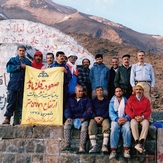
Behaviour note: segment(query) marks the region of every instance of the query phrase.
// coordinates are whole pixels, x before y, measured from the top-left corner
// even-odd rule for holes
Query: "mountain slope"
[[[124,44],[128,46],[136,47],[143,50],[160,54],[163,54],[163,37],[159,36],[160,37],[139,33],[121,25],[110,21],[106,19],[90,15],[88,15],[78,12],[77,10],[70,7],[60,5],[55,3],[51,0],[0,0],[0,20],[7,19],[24,19],[36,22],[40,22],[54,27],[68,34],[74,33],[79,34],[84,34],[99,38],[107,39],[112,42],[120,44]]]

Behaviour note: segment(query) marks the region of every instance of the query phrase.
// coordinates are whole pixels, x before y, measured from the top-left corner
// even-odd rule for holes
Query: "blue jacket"
[[[118,115],[118,111],[115,111],[114,108],[114,102],[115,96],[113,96],[110,102],[109,107],[109,116],[111,120],[112,121],[116,121],[117,122],[119,118]],[[130,121],[130,117],[124,113],[124,114],[123,118],[127,118],[128,120],[129,121]],[[125,98],[124,96],[125,100],[125,105],[127,101],[127,100],[126,96]]]
[[[92,114],[92,118],[99,116],[103,117],[105,119],[109,117],[108,106],[109,108],[109,100],[105,99],[105,98],[102,100],[98,100],[97,97],[96,98],[92,100],[92,107],[93,105]]]
[[[84,118],[84,120],[89,120],[91,118],[92,110],[92,105],[91,100],[87,97],[85,97],[81,98],[78,102],[75,97],[70,97],[67,101],[65,110],[64,114],[66,119],[70,118],[73,119],[80,118]]]
[[[18,91],[23,91],[24,87],[24,81],[25,73],[25,69],[23,69],[21,68],[21,64],[25,64],[31,66],[31,62],[26,58],[25,58],[22,60],[19,59],[19,56],[14,57],[10,58],[10,59],[7,63],[6,68],[8,73],[10,73],[10,78],[7,89],[9,90]]]
[[[90,71],[90,78],[92,89],[93,90],[95,90],[97,86],[101,86],[104,90],[108,90],[108,84],[109,80],[110,72],[109,68],[103,64],[103,63],[99,65],[100,64],[95,63],[94,64]]]
[[[70,80],[72,77],[71,73],[68,66],[65,64],[59,64],[59,63],[55,61],[54,63],[50,65],[50,68],[55,67],[64,67],[67,71],[69,73],[64,73],[64,85],[68,85]]]

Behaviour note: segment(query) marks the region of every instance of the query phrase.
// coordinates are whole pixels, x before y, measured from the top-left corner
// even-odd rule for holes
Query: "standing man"
[[[31,63],[25,56],[26,49],[25,46],[21,45],[18,45],[17,50],[17,56],[15,57],[9,58],[11,59],[7,62],[6,69],[7,67],[7,72],[10,73],[10,78],[7,89],[8,89],[8,96],[7,101],[8,103],[6,109],[6,113],[3,115],[6,117],[3,123],[4,124],[10,124],[10,120],[13,115],[14,111],[18,119],[17,122],[14,117],[14,125],[20,124],[21,123],[22,109],[23,98],[24,86],[25,71],[26,65],[31,65]]]
[[[42,63],[43,59],[43,55],[41,51],[36,51],[34,55],[34,57],[31,65],[33,65],[31,66],[37,69],[41,69],[42,68],[44,64]]]
[[[46,55],[46,59],[47,63],[40,69],[44,69],[43,70],[50,67],[53,63],[54,61],[54,54],[50,52],[49,51]]]
[[[150,102],[148,98],[147,98],[143,95],[144,89],[142,83],[138,83],[135,88],[135,95],[131,96],[127,102],[127,104],[125,110],[126,114],[130,116],[131,120],[131,126],[132,134],[136,144],[135,147],[141,154],[144,150],[143,143],[145,142],[148,132],[149,124],[149,120],[151,112]],[[139,130],[138,126],[141,125],[142,127],[140,135],[139,134]]]
[[[68,66],[67,65],[63,63],[65,54],[63,53],[65,52],[59,51],[56,53],[56,60],[52,65],[51,63],[50,68],[57,67],[63,67],[64,77],[64,87],[63,92],[64,90],[63,95],[63,104],[65,104],[67,100],[68,96],[68,92],[69,82],[70,81],[72,76]],[[63,107],[64,109],[64,106]]]
[[[69,98],[66,104],[65,113],[66,121],[64,125],[64,132],[65,146],[63,150],[67,150],[71,149],[70,146],[71,130],[72,126],[79,129],[81,128],[80,135],[80,141],[79,152],[84,153],[85,151],[85,147],[87,135],[88,127],[88,122],[91,116],[92,112],[92,107],[91,100],[83,95],[83,88],[80,86],[76,86],[75,92],[75,96]],[[77,126],[75,126],[76,121],[77,119],[78,123]]]
[[[89,127],[89,137],[92,145],[92,149],[88,152],[91,153],[95,153],[99,151],[98,148],[96,141],[96,137],[98,132],[98,126],[102,126],[103,140],[103,144],[101,150],[102,152],[107,153],[108,153],[108,148],[109,134],[110,130],[109,119],[108,106],[109,108],[109,100],[104,98],[104,93],[103,88],[99,86],[100,87],[97,87],[95,91],[96,95],[96,98],[92,100],[92,119],[90,120]]]
[[[78,58],[76,54],[69,54],[68,57],[67,65],[69,68],[72,75],[72,77],[70,81],[69,82],[69,91],[70,95],[73,95],[75,93],[75,89],[77,85],[78,75],[78,70],[76,64],[77,63],[75,63]]]
[[[81,66],[78,70],[78,84],[82,86],[87,95],[87,96],[91,98],[91,92],[92,94],[91,89],[91,85],[89,76],[90,70],[89,68],[90,64],[90,60],[86,58],[82,60],[82,68]]]
[[[134,91],[135,86],[137,83],[141,83],[143,85],[144,89],[144,94],[150,101],[151,103],[151,97],[150,93],[153,93],[154,91],[155,80],[154,76],[154,72],[152,67],[153,66],[145,62],[145,52],[143,51],[139,51],[137,55],[138,61],[139,62],[133,65],[132,66],[130,80],[131,85],[133,88],[133,93]]]
[[[109,78],[110,74],[109,69],[103,62],[103,55],[101,54],[97,54],[95,57],[96,61],[90,71],[90,78],[92,89],[92,98],[95,98],[96,96],[95,91],[96,87],[101,86],[103,89],[104,91],[104,95],[107,99],[108,97],[108,88]]]
[[[112,60],[112,66],[110,70],[110,77],[108,89],[108,99],[111,100],[111,98],[114,96],[115,92],[115,88],[114,81],[117,70],[118,70],[119,60],[117,57],[113,57]]]
[[[130,84],[130,77],[131,67],[129,62],[130,60],[130,55],[128,54],[124,54],[122,57],[122,66],[119,66],[118,70],[117,71],[115,76],[114,83],[115,87],[121,87],[123,91],[123,96],[126,96],[124,97],[129,98],[132,94],[132,86]]]
[[[129,147],[130,149],[131,141],[131,136],[130,125],[129,120],[130,122],[130,118],[129,116],[125,114],[125,110],[126,101],[127,101],[126,97],[122,96],[123,94],[122,88],[119,87],[115,88],[115,96],[113,96],[110,102],[109,107],[109,114],[111,121],[111,131],[110,140],[111,152],[109,158],[110,159],[116,158],[117,154],[116,152],[119,141],[120,134],[122,134],[123,139],[124,157],[126,158],[130,158]]]

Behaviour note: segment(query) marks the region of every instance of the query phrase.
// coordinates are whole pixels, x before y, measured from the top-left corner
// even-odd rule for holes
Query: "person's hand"
[[[80,118],[81,122],[84,122],[86,120],[84,118]]]
[[[100,117],[95,117],[94,119],[99,125],[100,123]]]
[[[119,118],[118,120],[118,124],[121,125],[125,124],[125,123],[127,120],[127,118]]]
[[[152,86],[150,89],[150,93],[153,94],[154,92],[154,88]]]
[[[67,69],[63,67],[63,72],[67,74],[69,72],[66,70]]]
[[[25,69],[26,65],[25,64],[21,64],[21,68],[24,69]]]
[[[136,93],[135,92],[135,86],[133,86],[132,89],[132,94]]]
[[[135,116],[135,120],[138,122],[141,122],[145,119],[141,116]]]
[[[69,118],[65,121],[67,122],[71,122],[72,120],[73,119]]]
[[[99,121],[101,124],[104,119],[103,117],[99,117]]]

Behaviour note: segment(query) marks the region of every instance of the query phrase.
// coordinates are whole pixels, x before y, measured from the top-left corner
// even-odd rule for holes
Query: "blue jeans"
[[[117,148],[119,141],[120,133],[122,134],[123,140],[123,146],[126,147],[130,147],[131,143],[131,137],[130,124],[128,120],[125,124],[121,125],[120,126],[117,122],[113,121],[111,123],[111,129],[110,140],[110,144],[111,148]]]

